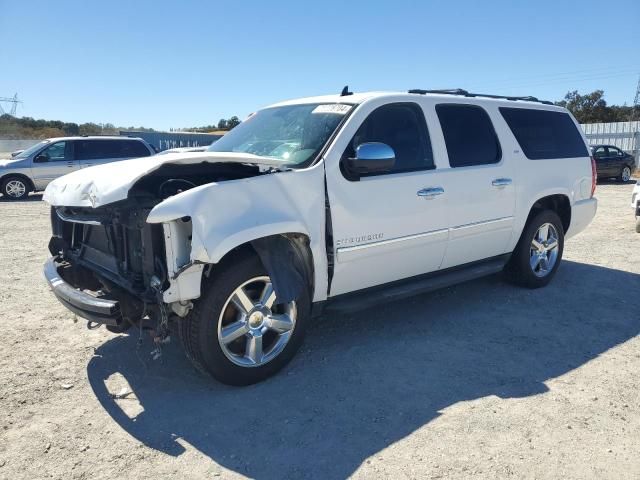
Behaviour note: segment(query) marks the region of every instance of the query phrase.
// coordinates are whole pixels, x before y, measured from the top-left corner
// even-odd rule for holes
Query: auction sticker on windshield
[[[310,113],[317,114],[336,114],[343,115],[347,113],[352,107],[351,105],[339,104],[323,104],[318,106]]]

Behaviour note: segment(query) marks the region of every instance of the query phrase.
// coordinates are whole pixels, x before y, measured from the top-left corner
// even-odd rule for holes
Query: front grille
[[[140,297],[146,297],[151,295],[149,287],[151,277],[155,275],[162,280],[165,262],[162,226],[149,224],[145,222],[149,209],[111,209],[92,213],[79,208],[77,212],[66,208],[58,215],[52,215],[52,228],[54,236],[51,242],[53,254],[61,254],[63,259],[73,264],[89,269],[105,284],[114,284]]]

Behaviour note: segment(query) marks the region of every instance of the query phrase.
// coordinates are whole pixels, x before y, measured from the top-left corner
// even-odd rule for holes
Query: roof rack
[[[536,102],[548,105],[554,105],[553,102],[542,100],[532,96],[504,96],[487,94],[471,93],[463,89],[458,88],[456,89],[437,89],[433,90],[415,89],[408,90],[408,93],[419,94],[423,95],[426,94],[435,94],[458,95],[468,97],[480,97],[496,99],[504,99],[514,101],[527,101]]]

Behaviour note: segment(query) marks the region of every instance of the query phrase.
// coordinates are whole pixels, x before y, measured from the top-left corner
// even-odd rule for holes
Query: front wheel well
[[[571,220],[571,207],[569,198],[563,194],[554,194],[538,199],[532,206],[527,219],[527,225],[532,218],[540,212],[546,210],[552,210],[560,217],[564,231],[567,232],[570,226]]]
[[[31,192],[35,191],[35,187],[33,183],[29,177],[23,174],[17,173],[8,173],[0,178],[0,186],[4,184],[4,182],[10,178],[18,178],[24,181],[27,186],[27,187]]]
[[[221,265],[234,262],[247,255],[254,255],[258,257],[272,279],[276,290],[276,294],[280,293],[279,297],[289,297],[295,294],[295,287],[302,280],[312,299],[315,287],[314,282],[314,268],[313,255],[310,248],[310,241],[307,235],[299,233],[284,233],[255,239],[237,246],[225,254],[218,263],[212,265],[204,272],[207,278],[214,275]]]

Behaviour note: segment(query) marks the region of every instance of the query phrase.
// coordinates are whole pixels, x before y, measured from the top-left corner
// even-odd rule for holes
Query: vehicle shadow
[[[88,378],[99,402],[121,427],[147,446],[177,457],[185,450],[179,438],[226,468],[259,479],[304,478],[347,478],[364,460],[425,425],[454,403],[495,395],[501,398],[532,396],[549,390],[544,382],[569,372],[640,333],[637,302],[625,301],[618,288],[625,284],[625,291],[640,291],[640,275],[565,260],[551,286],[534,291],[511,287],[495,276],[354,315],[325,317],[308,330],[308,340],[290,366],[272,379],[246,388],[227,387],[195,372],[174,343],[167,347],[164,364],[152,362],[146,372],[136,355],[136,337],[118,336],[102,345],[88,365]],[[124,376],[141,405],[140,412],[131,419],[113,398],[104,383],[115,373]]]
[[[9,199],[4,196],[0,196],[0,202],[13,203],[20,204],[18,203],[30,202],[34,202],[41,201],[43,197],[43,193],[33,193],[31,194],[30,194],[25,198],[21,200],[15,200]]]

